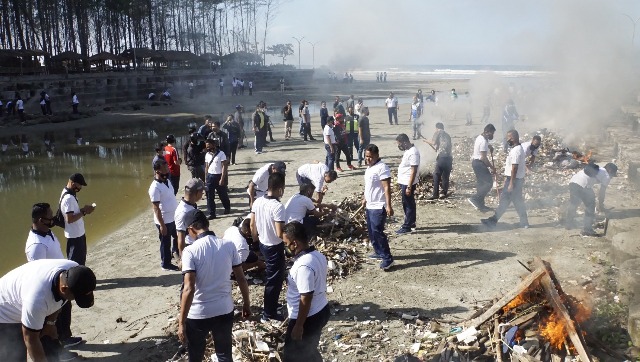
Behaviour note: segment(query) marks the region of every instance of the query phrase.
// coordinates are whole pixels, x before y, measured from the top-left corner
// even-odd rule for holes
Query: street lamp
[[[296,37],[291,37],[294,39],[298,42],[298,50],[299,60],[299,64],[298,69],[301,69],[300,62],[300,46],[301,42],[304,38],[304,36],[299,39]]]
[[[314,43],[308,42],[312,47],[312,68],[315,69],[315,45],[319,43],[320,42],[316,42]]]
[[[632,46],[634,45],[635,35],[637,22],[640,21],[640,18],[634,20],[630,15],[622,13],[621,15],[625,16],[632,22],[633,26],[632,42]]]

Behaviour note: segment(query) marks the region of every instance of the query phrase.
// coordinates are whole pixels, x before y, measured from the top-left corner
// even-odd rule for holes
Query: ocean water
[[[533,66],[475,65],[409,65],[405,66],[393,66],[372,68],[356,69],[351,72],[355,79],[370,79],[375,80],[377,72],[387,72],[387,80],[403,80],[446,79],[470,79],[476,77],[485,75],[496,76],[502,78],[538,78],[551,76],[555,74],[553,71]]]

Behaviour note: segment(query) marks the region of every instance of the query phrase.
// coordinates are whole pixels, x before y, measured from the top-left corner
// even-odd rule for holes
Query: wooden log
[[[495,318],[493,335],[494,337],[495,345],[496,362],[502,362],[502,342],[499,329],[499,319]]]
[[[538,268],[534,270],[513,289],[502,297],[502,298],[495,303],[486,311],[481,315],[464,324],[468,328],[474,327],[477,328],[505,306],[520,294],[528,289],[534,281],[538,280],[541,276],[545,274],[545,269]]]
[[[524,323],[527,322],[533,318],[538,314],[538,311],[533,311],[535,312],[532,312],[516,318],[508,323],[511,325],[514,326],[519,326]]]
[[[579,327],[573,320],[569,312],[563,302],[560,296],[562,292],[550,266],[540,258],[536,257],[534,260],[534,264],[539,269],[546,270],[540,281],[540,283],[544,290],[548,301],[554,311],[564,322],[568,335],[582,362],[590,362],[592,361],[591,357],[585,348],[585,344]]]

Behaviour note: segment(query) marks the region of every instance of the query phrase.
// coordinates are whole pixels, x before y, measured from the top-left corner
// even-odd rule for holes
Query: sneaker
[[[374,259],[381,260],[382,258],[382,256],[376,253],[373,253],[368,256],[369,259]]]
[[[355,170],[355,167],[351,165],[348,165],[348,168],[351,170]]]
[[[362,163],[360,162],[358,162],[358,167],[362,167]]]
[[[216,219],[216,215],[209,215],[207,218],[207,220],[211,220]]]
[[[493,209],[489,207],[482,205],[479,209],[480,212],[484,213],[493,211]]]
[[[396,231],[396,234],[401,234],[410,233],[411,231],[411,229],[401,228]]]
[[[161,267],[163,271],[180,271],[180,268],[177,266],[173,264],[169,264],[168,266],[163,266]]]
[[[60,341],[60,342],[63,347],[64,348],[68,348],[80,344],[85,341],[80,337],[74,337],[72,336]]]
[[[387,270],[388,270],[395,264],[393,260],[389,260],[391,261],[385,261],[381,262],[380,267],[382,269],[386,271]]]
[[[487,219],[481,219],[482,224],[490,228],[494,228],[495,227],[497,223],[494,219],[490,218],[485,218]]]
[[[72,361],[79,357],[78,353],[72,351],[62,350],[58,352],[58,361],[62,362],[71,361]]]
[[[257,155],[262,154],[262,151],[255,151],[256,156]]]
[[[281,322],[285,320],[285,317],[281,314],[276,314],[276,316],[267,317],[267,316],[263,314],[261,318],[261,322],[264,323],[266,323],[272,321],[277,321]]]
[[[343,172],[343,169],[339,167],[337,167],[336,170],[340,172]]]
[[[473,209],[480,210],[480,205],[479,205],[471,198],[467,198],[467,201],[475,208]]]

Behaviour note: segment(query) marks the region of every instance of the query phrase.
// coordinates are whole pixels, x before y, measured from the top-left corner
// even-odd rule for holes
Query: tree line
[[[264,53],[269,26],[275,16],[280,0],[0,0],[0,49],[18,49],[41,50],[53,55],[68,51],[72,51],[87,57],[104,51],[118,54],[128,48],[149,48],[155,50],[172,50],[189,51],[198,55],[209,53],[220,55],[241,51],[258,54]]]

